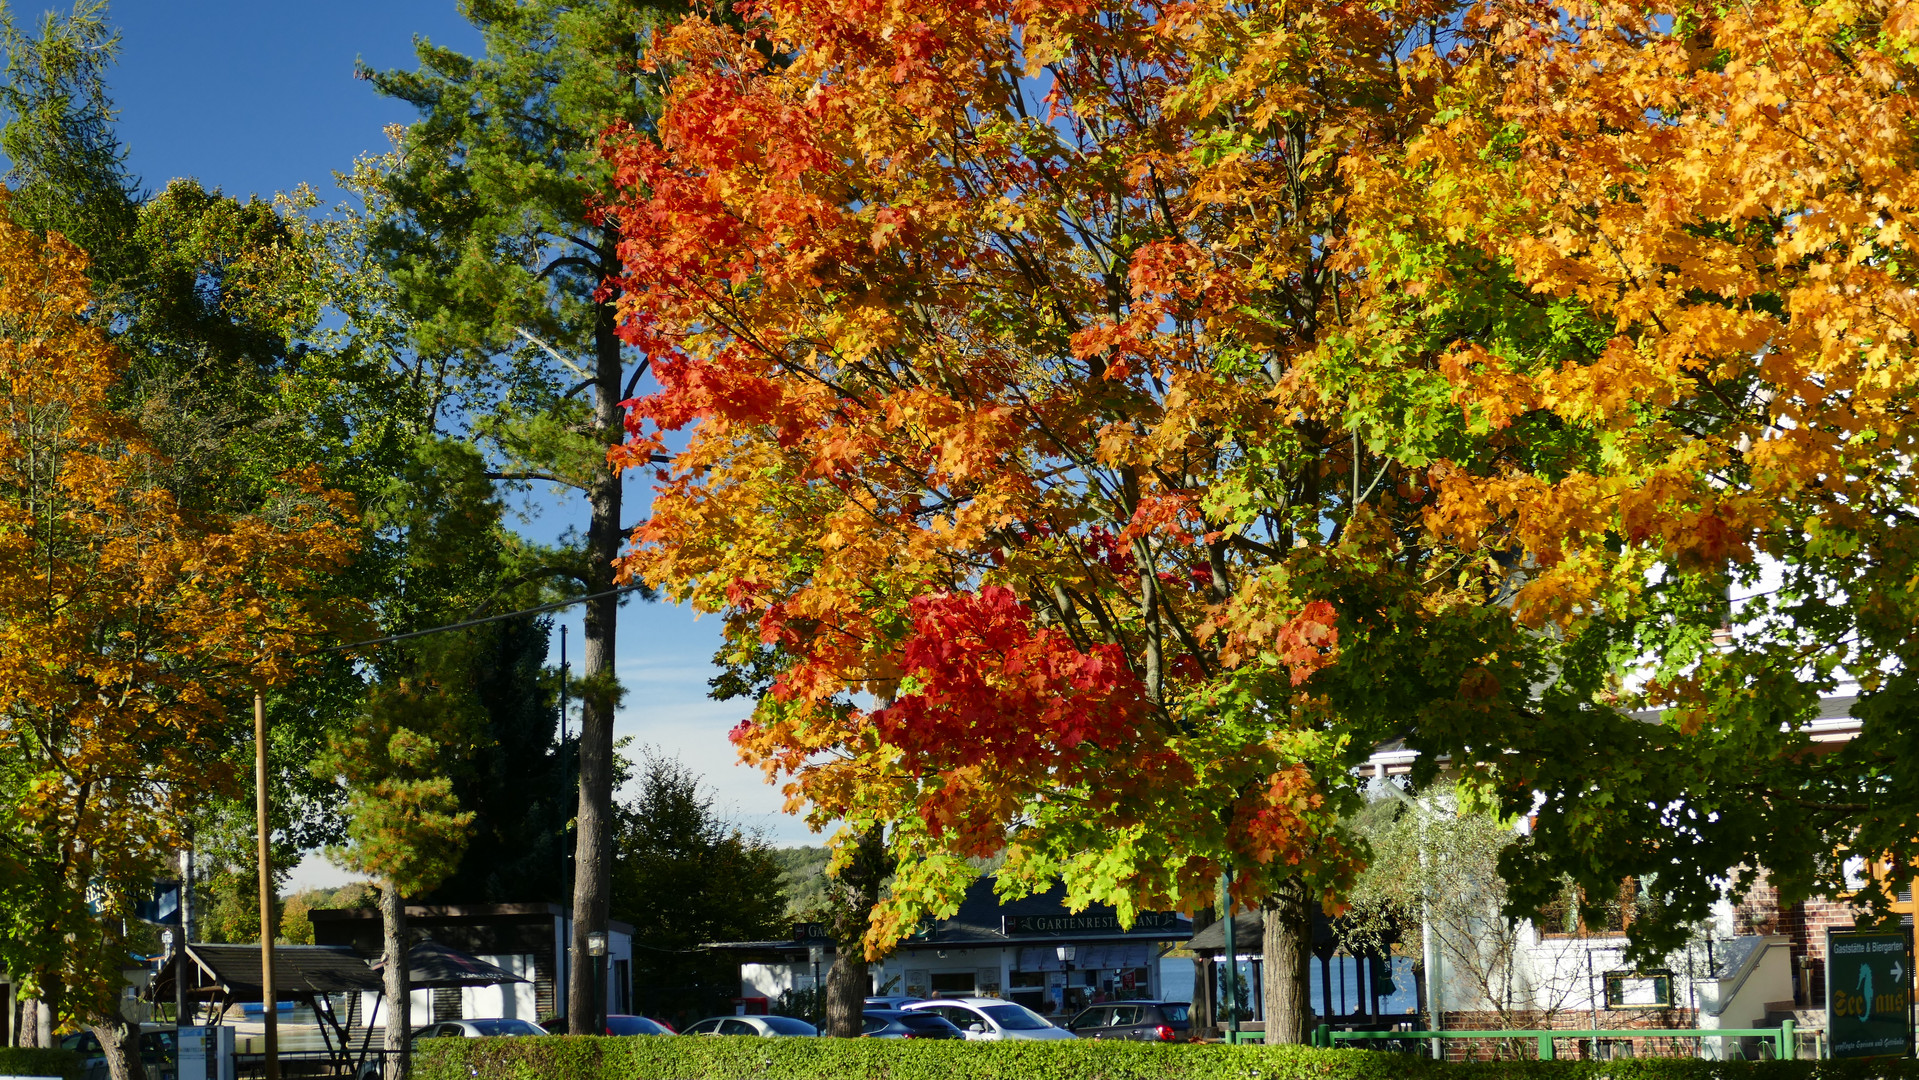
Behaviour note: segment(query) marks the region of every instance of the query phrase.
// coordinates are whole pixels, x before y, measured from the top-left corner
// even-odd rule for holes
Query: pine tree
[[[490,475],[502,484],[551,484],[584,497],[591,514],[582,544],[541,570],[598,597],[584,607],[575,902],[577,928],[568,994],[568,1015],[588,1015],[594,1006],[585,936],[607,924],[612,857],[613,715],[621,694],[613,671],[618,611],[613,564],[624,539],[621,480],[606,454],[623,439],[624,401],[631,397],[647,363],[630,364],[615,331],[618,319],[607,280],[619,270],[619,232],[596,208],[614,193],[612,169],[599,152],[600,135],[616,121],[647,130],[655,109],[638,64],[656,15],[648,9],[618,0],[468,0],[462,8],[482,33],[486,50],[477,59],[422,41],[417,71],[372,73],[377,90],[418,106],[422,118],[405,130],[380,186],[386,214],[374,237],[423,351],[465,358],[455,396],[500,467]]]

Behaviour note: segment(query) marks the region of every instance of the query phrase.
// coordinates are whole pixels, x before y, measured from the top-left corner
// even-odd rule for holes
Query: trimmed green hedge
[[[1647,1058],[1606,1062],[1522,1061],[1446,1065],[1396,1053],[1369,1050],[1083,1041],[963,1041],[725,1037],[553,1037],[496,1039],[439,1039],[423,1042],[412,1073],[413,1080],[757,1080],[1402,1080],[1900,1080],[1919,1080],[1919,1061],[1899,1060],[1868,1062],[1732,1062]]]
[[[0,1047],[0,1076],[54,1076],[65,1077],[69,1080],[81,1080],[82,1055],[67,1050]]]

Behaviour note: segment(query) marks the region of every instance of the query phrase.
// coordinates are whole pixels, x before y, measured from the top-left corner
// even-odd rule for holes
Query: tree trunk
[[[614,667],[619,596],[606,596],[585,604],[583,634],[582,726],[578,748],[579,772],[573,917],[567,997],[568,1031],[598,1033],[604,1029],[604,1003],[596,991],[593,959],[587,951],[587,934],[606,931],[610,910],[613,725],[618,693]],[[587,594],[599,594],[614,589],[614,566],[621,544],[621,476],[602,462],[587,493],[590,504],[585,573]],[[620,405],[624,371],[613,306],[600,304],[595,322],[595,417],[607,447],[624,440],[624,411]],[[619,265],[614,255],[607,265]]]
[[[835,1037],[856,1038],[862,1034],[864,1003],[869,987],[869,967],[862,947],[857,944],[850,948],[843,946],[837,949],[827,978],[824,1034]]]
[[[409,973],[404,900],[399,891],[391,882],[383,882],[380,888],[380,909],[382,918],[384,945],[384,994],[387,1004],[383,1044],[385,1052],[384,1080],[404,1080],[409,1066],[408,1036],[411,1030]]]
[[[1308,1043],[1312,1014],[1309,979],[1312,924],[1310,900],[1303,882],[1290,877],[1278,886],[1265,902],[1262,950],[1264,973],[1264,1040],[1267,1045]]]
[[[96,1014],[88,1017],[87,1027],[99,1041],[111,1080],[145,1080],[145,1074],[139,1058],[137,1033],[131,1024],[122,1017],[110,1017]]]
[[[30,997],[21,999],[19,1028],[15,1036],[15,1044],[22,1048],[33,1048],[50,1047],[52,1026],[49,1014],[40,999]]]
[[[1214,1037],[1216,1022],[1214,1003],[1217,999],[1216,965],[1208,957],[1195,955],[1189,1030],[1193,1037]],[[1210,908],[1201,908],[1193,913],[1192,929],[1195,936],[1218,921],[1218,914]]]

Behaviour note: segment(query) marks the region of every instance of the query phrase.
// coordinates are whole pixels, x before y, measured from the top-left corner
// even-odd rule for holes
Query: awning
[[[1059,960],[1057,946],[1021,948],[1017,958],[1017,970],[1024,972],[1062,971],[1069,968],[1076,971],[1097,970],[1122,970],[1150,966],[1156,945],[1148,942],[1125,943],[1075,946],[1074,960],[1067,962]]]
[[[523,983],[528,981],[492,964],[428,939],[416,945],[408,952],[408,984],[414,988],[446,988],[491,986],[512,983]],[[384,958],[370,967],[377,976],[384,972]]]

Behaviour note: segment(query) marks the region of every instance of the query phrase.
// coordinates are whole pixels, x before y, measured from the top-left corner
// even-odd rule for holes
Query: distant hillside
[[[789,916],[796,916],[822,902],[826,895],[826,879],[824,873],[830,854],[826,847],[802,847],[774,848],[772,853],[781,868],[781,887],[786,899],[786,911]]]

